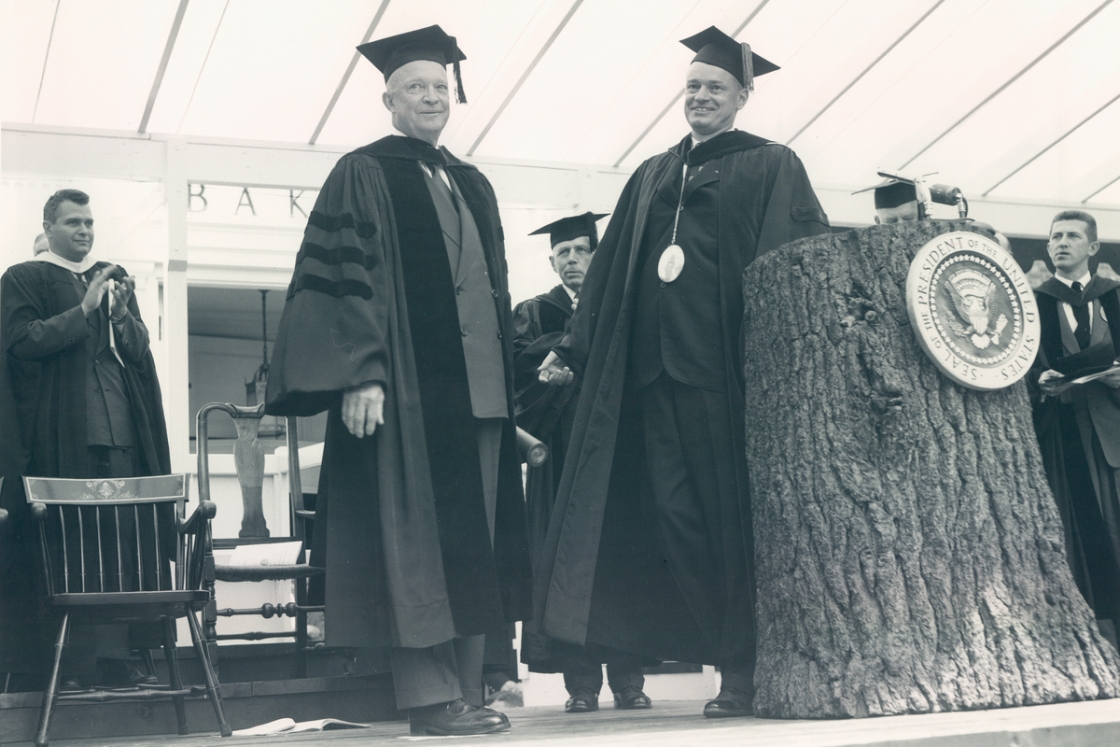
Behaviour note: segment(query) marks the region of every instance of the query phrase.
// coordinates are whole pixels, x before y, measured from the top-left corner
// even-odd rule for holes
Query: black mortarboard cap
[[[428,60],[445,66],[452,64],[457,86],[457,98],[460,103],[466,103],[461,77],[459,62],[467,58],[457,45],[456,38],[448,35],[437,25],[427,27],[359,45],[357,49],[376,67],[382,72],[386,81],[397,69],[410,62],[421,60]]]
[[[713,65],[729,72],[747,89],[753,90],[753,78],[778,70],[778,66],[753,52],[749,44],[738,42],[714,26],[709,28],[691,37],[681,40],[684,45],[697,53],[692,61]]]
[[[917,194],[914,183],[908,180],[895,178],[888,178],[879,184],[853,193],[857,194],[874,190],[874,205],[876,209],[897,207],[906,203],[917,200]]]
[[[598,242],[598,237],[596,225],[596,221],[610,214],[597,214],[589,212],[580,215],[563,218],[548,224],[530,233],[529,235],[550,234],[551,245],[555,247],[556,244],[584,236],[589,236],[593,248]]]

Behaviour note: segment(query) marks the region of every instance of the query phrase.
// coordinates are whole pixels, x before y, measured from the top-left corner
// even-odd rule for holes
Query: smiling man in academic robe
[[[545,635],[574,643],[593,643],[664,659],[713,664],[721,668],[721,691],[703,710],[708,718],[750,714],[755,656],[753,542],[744,433],[743,378],[741,341],[743,269],[757,257],[791,240],[828,231],[828,224],[799,159],[786,147],[733,128],[736,116],[746,103],[755,78],[778,68],[714,27],[682,42],[696,53],[685,77],[684,113],[692,133],[668,151],[644,162],[627,183],[588,271],[568,332],[541,366],[541,379],[559,385],[582,376],[581,394],[546,546],[537,569],[535,603]]]
[[[34,631],[53,628],[57,623],[37,617],[38,596],[33,571],[39,552],[35,526],[23,494],[22,477],[109,478],[167,474],[171,467],[161,396],[147,330],[133,294],[135,283],[119,266],[93,258],[94,220],[89,195],[79,190],[63,189],[51,196],[44,205],[43,224],[49,250],[8,269],[0,280],[0,471],[5,478],[0,505],[12,513],[0,539],[0,671],[21,671],[19,663],[4,664],[4,657],[33,665],[38,654]],[[155,678],[141,673],[130,662],[129,625],[75,626],[63,662],[63,686],[155,684]],[[133,641],[150,649],[163,639],[157,627],[134,625]]]
[[[341,158],[323,187],[308,221],[280,325],[268,385],[267,412],[279,415],[308,415],[329,410],[312,562],[325,565],[326,645],[348,647],[388,646],[398,707],[409,711],[410,733],[440,735],[479,734],[509,729],[505,716],[482,706],[481,677],[484,634],[501,632],[527,614],[530,573],[521,473],[514,426],[510,342],[511,316],[502,233],[494,192],[484,176],[437,145],[451,109],[446,65],[453,64],[457,84],[462,53],[453,38],[434,26],[362,45],[359,50],[386,76],[384,99],[397,132]]]

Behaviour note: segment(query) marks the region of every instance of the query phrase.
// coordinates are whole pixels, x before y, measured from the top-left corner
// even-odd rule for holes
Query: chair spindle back
[[[184,557],[192,558],[191,546],[197,541],[193,533],[181,538],[176,526],[183,520],[189,488],[188,475],[179,474],[153,477],[86,480],[24,477],[27,499],[38,519],[42,560],[49,594],[63,594],[175,590],[185,588]],[[171,562],[175,563],[175,580],[171,576]],[[190,576],[201,578],[201,568]]]

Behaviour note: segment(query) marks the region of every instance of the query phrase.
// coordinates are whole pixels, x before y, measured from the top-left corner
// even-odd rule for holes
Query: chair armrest
[[[323,574],[326,569],[302,564],[298,565],[258,566],[241,566],[215,565],[215,579],[219,581],[234,582],[257,582],[275,580],[294,580]]]
[[[211,520],[216,516],[217,508],[213,502],[207,501],[201,501],[199,505],[190,516],[185,520],[177,520],[177,529],[180,534],[188,534],[198,532],[205,523]]]

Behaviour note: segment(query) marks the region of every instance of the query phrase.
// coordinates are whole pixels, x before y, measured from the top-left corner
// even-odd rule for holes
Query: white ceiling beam
[[[1058,137],[1006,175],[1000,179],[982,193],[981,197],[986,197],[993,191],[1005,182],[1010,179],[1047,152],[1056,146],[1106,109],[1120,99],[1120,94],[1118,94],[1064,132]]]
[[[1119,181],[1120,181],[1120,176],[1117,176],[1106,183],[1081,200],[1081,204],[1085,204],[1095,196],[1104,191]]]
[[[841,91],[813,116],[791,137],[784,143],[788,146],[802,134],[887,56],[914,31],[935,11],[943,4],[946,0],[935,0],[937,1],[863,70],[844,87]]]
[[[165,178],[167,144],[160,136],[121,132],[79,131],[48,127],[5,125],[0,138],[0,159],[5,177],[66,175],[71,178],[90,177],[153,181]],[[237,141],[198,137],[181,140],[185,153],[186,178],[192,183],[317,190],[347,146],[311,146],[302,144]],[[587,164],[537,163],[509,159],[479,158],[471,159],[491,179],[503,208],[567,209],[577,205],[593,209],[610,209],[628,175],[628,170]],[[1076,202],[1010,200],[977,197],[970,200],[971,215],[1015,235],[1045,235],[1049,220],[1057,210],[1080,207]],[[852,186],[817,185],[815,191],[834,225],[864,225],[871,222],[874,212],[867,195],[851,195]],[[1093,206],[1103,240],[1120,240],[1120,207]]]
[[[139,133],[144,134],[161,87],[168,63],[174,48],[175,44],[188,4],[190,0],[180,0],[180,2],[167,39],[160,63],[155,76],[138,130]]]
[[[467,152],[467,156],[472,156],[480,144],[484,139],[541,60],[582,3],[584,0],[575,0],[563,18],[545,42],[509,92]]]
[[[1044,51],[955,122],[906,161],[897,168],[903,170],[981,109],[991,102],[1060,46],[1107,7],[1114,0],[1105,0],[1101,4],[1070,29]]]
[[[45,74],[50,54],[53,37],[57,21],[59,8],[62,0],[56,0],[56,5],[53,17],[47,46],[42,65],[40,76],[40,80],[36,95],[31,122],[35,121],[38,106],[42,91]]]
[[[317,140],[330,117],[342,93],[362,56],[360,52],[355,51],[349,64],[333,94],[308,142],[309,145],[315,145]],[[363,38],[361,45],[369,42],[385,12],[391,0],[382,0],[381,4]]]

